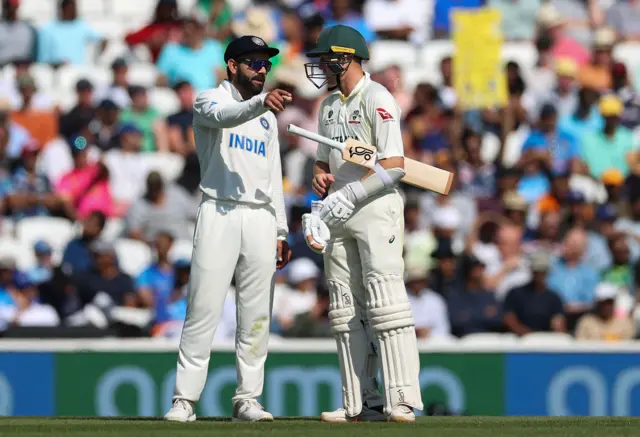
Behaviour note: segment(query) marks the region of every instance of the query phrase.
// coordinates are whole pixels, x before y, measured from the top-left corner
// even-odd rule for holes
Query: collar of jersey
[[[235,86],[228,80],[224,80],[222,83],[222,87],[226,89],[231,95],[234,99],[235,100],[240,102],[244,100],[243,99],[241,95]]]
[[[346,98],[341,92],[340,95],[341,102],[344,102],[358,95],[369,81],[370,80],[370,76],[368,72],[365,72],[364,75],[356,85],[350,94]]]

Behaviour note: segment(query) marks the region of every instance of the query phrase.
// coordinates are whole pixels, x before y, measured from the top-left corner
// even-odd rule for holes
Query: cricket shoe
[[[340,408],[330,412],[323,412],[320,417],[322,422],[335,423],[358,422],[368,422],[385,421],[386,418],[382,411],[382,406],[370,408],[366,406],[364,406],[360,414],[353,418],[347,418],[345,408]]]
[[[400,404],[395,406],[387,417],[387,421],[401,423],[408,423],[415,422],[416,418],[414,413],[413,408],[403,404]]]
[[[269,422],[274,421],[273,415],[265,411],[264,409],[257,401],[250,399],[251,400],[240,401],[235,404],[233,413],[232,422]]]
[[[183,399],[176,399],[168,413],[163,418],[168,421],[181,422],[192,422],[196,420],[196,416],[194,408],[194,403],[190,401]]]

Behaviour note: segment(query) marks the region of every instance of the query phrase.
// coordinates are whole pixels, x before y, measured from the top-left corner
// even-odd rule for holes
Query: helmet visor
[[[334,77],[347,70],[354,57],[349,54],[327,54],[320,56],[318,61],[306,63],[305,66],[305,72],[308,79],[319,89],[329,82]]]

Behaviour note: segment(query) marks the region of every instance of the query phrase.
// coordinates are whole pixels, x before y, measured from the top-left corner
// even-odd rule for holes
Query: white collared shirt
[[[271,205],[275,210],[278,227],[278,237],[283,240],[288,232],[284,204],[280,155],[276,118],[264,105],[266,94],[257,95],[245,101],[230,81],[223,81],[217,88],[200,93],[195,101],[193,123],[196,148],[201,170],[200,189],[208,196],[215,199],[255,204]]]
[[[319,114],[318,133],[326,137],[342,142],[349,138],[353,138],[376,147],[379,159],[404,156],[401,127],[401,110],[391,93],[382,85],[370,79],[370,74],[366,73],[346,99],[339,91],[328,96],[321,105]],[[336,179],[332,186],[332,191],[337,190],[350,183],[359,180],[367,173],[368,169],[343,160],[341,152],[319,143],[317,151],[317,159],[329,164],[331,172]]]

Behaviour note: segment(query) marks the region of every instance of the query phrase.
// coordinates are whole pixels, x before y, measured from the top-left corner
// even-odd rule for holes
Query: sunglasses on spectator
[[[272,62],[268,60],[246,59],[242,59],[238,61],[245,64],[252,70],[258,72],[264,67],[267,73],[271,70],[272,66]]]

